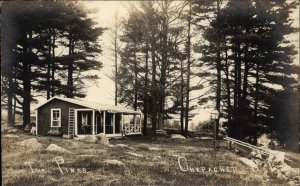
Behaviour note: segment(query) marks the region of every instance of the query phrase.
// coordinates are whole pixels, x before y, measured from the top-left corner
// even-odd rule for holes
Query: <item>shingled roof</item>
[[[104,111],[113,112],[125,113],[138,114],[143,114],[139,111],[135,111],[131,109],[123,108],[125,107],[111,105],[103,104],[98,103],[94,102],[85,101],[77,99],[67,98],[58,97],[54,97],[37,106],[36,109],[40,108],[41,107],[51,101],[55,99],[56,99],[67,102],[71,103],[85,107],[92,109]]]

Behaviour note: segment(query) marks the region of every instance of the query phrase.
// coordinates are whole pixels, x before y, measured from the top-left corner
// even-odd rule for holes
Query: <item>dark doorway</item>
[[[79,135],[86,134],[92,134],[92,111],[78,111],[77,114],[77,132]]]

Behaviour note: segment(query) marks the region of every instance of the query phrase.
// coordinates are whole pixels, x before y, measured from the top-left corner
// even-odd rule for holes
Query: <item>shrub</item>
[[[52,136],[62,136],[62,134],[59,130],[61,129],[59,128],[52,128],[48,131],[47,135]]]

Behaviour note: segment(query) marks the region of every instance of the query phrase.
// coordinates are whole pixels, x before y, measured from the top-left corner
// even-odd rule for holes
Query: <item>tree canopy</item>
[[[7,104],[9,123],[13,122],[13,111],[20,107],[23,114],[24,126],[30,122],[30,103],[35,100],[33,95],[44,96],[48,99],[56,95],[64,95],[68,97],[84,97],[84,80],[89,79],[97,79],[97,75],[88,75],[84,72],[92,70],[98,70],[102,67],[102,63],[94,58],[102,52],[98,37],[102,35],[104,29],[100,27],[95,27],[96,23],[88,16],[89,11],[82,6],[80,2],[48,2],[3,2],[2,36],[3,40],[2,46],[3,52],[1,63],[1,69],[3,86]],[[68,52],[57,54],[59,50],[63,52],[65,48]]]

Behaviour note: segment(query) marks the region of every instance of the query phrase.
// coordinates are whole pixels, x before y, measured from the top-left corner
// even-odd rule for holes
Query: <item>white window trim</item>
[[[61,109],[59,108],[55,108],[51,109],[51,114],[50,112],[51,116],[50,115],[51,118],[51,127],[61,127],[61,116],[62,118],[61,113]],[[59,126],[53,126],[53,111],[59,111],[59,117],[60,115],[59,120]]]

